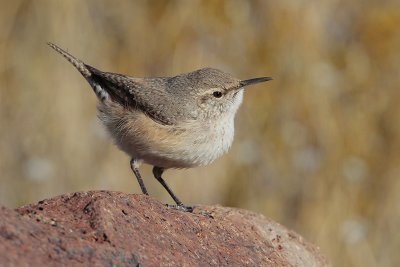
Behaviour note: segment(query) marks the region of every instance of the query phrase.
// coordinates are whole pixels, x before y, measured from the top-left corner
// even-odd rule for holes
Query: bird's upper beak
[[[273,80],[271,77],[258,77],[260,78],[256,78],[245,80],[240,81],[240,85],[241,87],[245,87],[251,85],[253,85],[259,83],[268,81]]]

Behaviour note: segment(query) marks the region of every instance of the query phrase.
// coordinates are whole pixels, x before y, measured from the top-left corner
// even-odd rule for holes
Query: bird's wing
[[[164,87],[163,80],[159,78],[148,79],[146,84],[143,79],[136,79],[120,74],[105,72],[103,72],[86,64],[87,69],[91,72],[90,83],[98,84],[101,88],[107,92],[113,101],[117,102],[125,107],[129,109],[139,109],[154,120],[165,125],[170,125],[174,124],[173,116],[165,108],[167,99]]]
[[[107,101],[109,97],[114,101],[129,109],[139,109],[156,121],[165,125],[170,125],[175,124],[176,116],[173,105],[169,107],[167,101],[171,99],[165,89],[165,79],[161,78],[136,79],[120,74],[104,72],[84,63],[56,45],[52,43],[47,44],[59,53],[78,69],[78,70],[85,78],[89,83],[101,102]]]

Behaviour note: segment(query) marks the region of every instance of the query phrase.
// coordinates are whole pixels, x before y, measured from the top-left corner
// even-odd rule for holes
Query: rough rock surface
[[[248,211],[217,206],[206,206],[196,207],[194,213],[188,213],[169,208],[152,198],[144,195],[131,195],[117,192],[95,191],[94,192],[67,194],[13,210],[2,207],[0,211],[0,266],[309,266],[328,266],[327,262],[316,247],[305,241],[301,236],[262,216]]]

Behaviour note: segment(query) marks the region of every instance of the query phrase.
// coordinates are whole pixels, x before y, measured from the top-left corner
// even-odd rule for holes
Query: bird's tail
[[[94,77],[92,71],[89,69],[96,69],[94,68],[89,66],[84,63],[80,60],[76,58],[56,45],[52,43],[48,42],[47,44],[52,48],[59,53],[71,63],[86,79],[89,83],[99,100],[103,102],[107,100],[109,98],[109,94],[108,93]]]
[[[90,78],[90,77],[92,74],[87,67],[82,61],[78,59],[73,56],[56,45],[50,42],[46,43],[52,48],[59,53],[65,58],[74,66],[75,66],[80,73],[87,79]]]

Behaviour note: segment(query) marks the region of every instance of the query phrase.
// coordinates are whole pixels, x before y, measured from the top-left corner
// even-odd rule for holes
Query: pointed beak
[[[273,80],[271,77],[258,77],[260,78],[256,78],[245,80],[240,81],[240,85],[241,87],[245,87],[251,85],[253,85],[259,83],[268,81]]]

